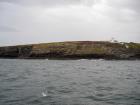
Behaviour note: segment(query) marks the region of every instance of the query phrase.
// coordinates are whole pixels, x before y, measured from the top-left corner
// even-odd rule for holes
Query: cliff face
[[[0,47],[0,57],[3,58],[37,58],[35,59],[42,58],[49,58],[56,59],[60,58],[65,59],[65,58],[69,59],[86,58],[90,59],[94,58],[113,59],[140,59],[140,44],[138,43],[115,43],[96,41],[74,41],[72,42],[62,42],[52,43],[40,44],[26,45],[16,46]]]
[[[3,58],[28,58],[29,57],[32,50],[32,44],[31,46],[27,45],[28,46],[24,45],[26,46],[12,46],[4,47],[0,47],[0,57]]]

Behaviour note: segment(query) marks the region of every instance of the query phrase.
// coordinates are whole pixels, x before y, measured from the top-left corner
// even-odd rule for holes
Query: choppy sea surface
[[[140,61],[138,60],[131,61],[123,60],[122,61],[118,60],[114,61],[98,60],[83,60],[85,59],[77,60],[32,60],[10,59],[0,59],[0,105],[140,105]]]

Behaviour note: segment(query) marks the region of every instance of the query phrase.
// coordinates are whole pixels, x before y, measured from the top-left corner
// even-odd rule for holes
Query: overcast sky
[[[90,41],[99,40],[109,40],[113,37],[119,41],[127,41],[140,42],[140,0],[0,0],[0,46],[7,45],[12,45],[21,44],[49,42],[63,41],[86,40],[92,40]]]

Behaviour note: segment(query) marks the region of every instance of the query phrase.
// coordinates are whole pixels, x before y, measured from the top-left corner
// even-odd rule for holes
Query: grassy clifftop
[[[4,47],[0,47],[0,57],[7,58],[51,58],[55,59],[59,58],[68,58],[72,59],[82,58],[86,58],[90,59],[94,58],[113,59],[140,59],[140,43],[114,43],[99,41],[74,41],[70,42],[62,42],[48,43],[36,44],[28,45],[14,46]]]

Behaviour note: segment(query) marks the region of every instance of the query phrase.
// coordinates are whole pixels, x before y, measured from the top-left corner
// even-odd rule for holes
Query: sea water
[[[13,59],[0,59],[0,105],[140,105],[140,61],[138,60],[126,61],[128,60],[82,60],[35,60]]]

